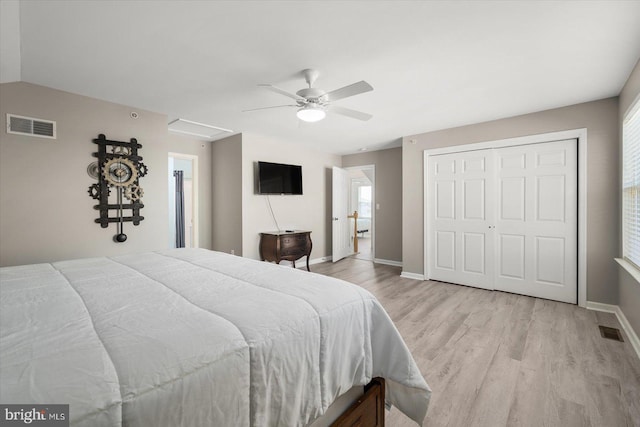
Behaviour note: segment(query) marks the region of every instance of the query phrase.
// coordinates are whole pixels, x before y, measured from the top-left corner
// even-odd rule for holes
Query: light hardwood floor
[[[622,328],[613,314],[590,311],[573,305],[506,293],[429,281],[420,281],[400,278],[400,268],[374,264],[367,261],[349,258],[333,263],[314,264],[312,271],[346,280],[359,285],[373,293],[386,309],[404,338],[432,391],[431,402],[424,426],[479,426],[488,427],[511,426],[588,426],[599,427],[640,426],[640,362],[623,331],[624,343],[602,338],[597,325]],[[416,426],[396,409],[387,414],[387,427]]]

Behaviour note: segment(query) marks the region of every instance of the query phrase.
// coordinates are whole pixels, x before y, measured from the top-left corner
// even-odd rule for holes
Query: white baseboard
[[[397,261],[389,260],[384,259],[374,258],[374,263],[387,265],[399,267],[403,267],[401,266],[403,265],[401,261]]]
[[[587,301],[586,306],[587,309],[595,311],[599,311],[604,312],[613,313],[615,314],[617,309],[619,309],[618,305],[607,304],[589,301]]]
[[[637,355],[640,359],[640,340],[623,312],[618,305],[605,304],[596,302],[587,301],[586,308],[591,310],[611,313],[615,314]]]
[[[323,257],[311,259],[310,258],[309,264],[312,265],[321,263],[329,261],[332,261],[332,256],[327,256]]]
[[[313,265],[333,260],[332,259],[332,256],[326,256],[324,257],[317,258],[311,259],[309,261],[309,265]],[[301,269],[301,268],[306,269],[306,262],[305,257],[301,259],[296,261],[296,268]]]
[[[412,279],[416,280],[420,280],[422,281],[426,280],[423,274],[420,274],[402,271],[400,276],[404,278]]]

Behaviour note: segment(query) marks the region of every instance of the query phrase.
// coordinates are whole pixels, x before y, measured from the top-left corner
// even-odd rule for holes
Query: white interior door
[[[332,181],[332,261],[336,262],[343,258],[352,254],[348,216],[349,196],[349,171],[333,166]]]
[[[577,304],[577,139],[430,156],[428,160],[427,206],[428,236],[428,276],[432,279],[490,289],[494,289]]]
[[[495,289],[576,304],[577,300],[577,139],[505,148],[496,150],[496,160],[498,180],[497,211],[495,227],[497,251],[495,261],[496,268]]]
[[[493,211],[494,199],[492,190],[493,186],[493,150],[479,150],[468,152],[440,155],[430,157],[428,167],[430,175],[429,208],[431,236],[428,250],[430,254],[430,279],[473,286],[493,290]]]

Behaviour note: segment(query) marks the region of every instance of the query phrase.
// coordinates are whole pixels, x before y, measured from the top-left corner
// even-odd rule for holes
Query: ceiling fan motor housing
[[[305,88],[296,92],[297,95],[306,99],[310,101],[316,99],[320,102],[326,101],[326,92],[320,89],[316,88]]]

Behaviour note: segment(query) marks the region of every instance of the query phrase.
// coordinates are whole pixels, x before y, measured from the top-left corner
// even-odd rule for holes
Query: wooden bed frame
[[[372,379],[370,383],[365,386],[365,393],[344,412],[330,427],[385,427],[385,382],[383,378],[377,377]]]

